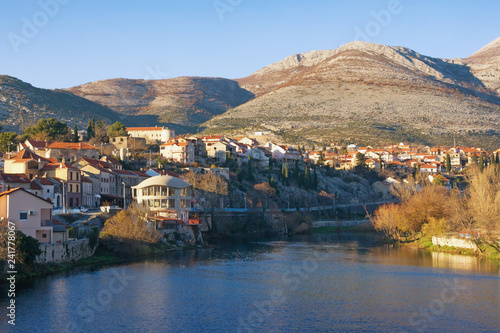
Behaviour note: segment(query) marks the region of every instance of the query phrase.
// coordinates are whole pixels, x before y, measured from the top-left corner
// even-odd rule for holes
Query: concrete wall
[[[54,244],[40,244],[40,248],[42,252],[35,260],[38,263],[63,263],[84,258],[89,257],[93,255],[96,247],[91,248],[89,244],[89,239],[82,239],[64,243]]]
[[[444,246],[469,249],[477,250],[477,247],[475,243],[469,239],[462,238],[448,237],[438,237],[434,236],[433,235],[432,240],[433,245]]]
[[[371,225],[371,221],[369,220],[323,220],[321,221],[313,221],[312,228],[329,227],[354,227],[363,225],[367,225],[367,226]]]

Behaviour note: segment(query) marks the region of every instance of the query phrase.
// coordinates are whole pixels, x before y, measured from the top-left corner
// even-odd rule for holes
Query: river
[[[500,332],[500,268],[498,262],[464,256],[404,248],[396,249],[377,245],[373,234],[349,233],[336,233],[252,242],[229,242],[218,244],[217,248],[173,253],[160,257],[117,265],[78,269],[66,273],[38,279],[22,287],[16,294],[16,325],[14,331],[3,315],[0,331],[31,332],[420,332]],[[4,314],[8,303],[3,289],[0,305]]]

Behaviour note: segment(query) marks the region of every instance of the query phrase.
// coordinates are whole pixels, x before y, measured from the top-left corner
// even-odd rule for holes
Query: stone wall
[[[89,245],[89,238],[61,243],[40,244],[40,248],[42,252],[35,260],[38,263],[62,263],[71,262],[71,261],[89,257],[93,255],[97,246],[93,248]]]
[[[432,240],[433,245],[444,246],[454,247],[457,248],[461,248],[477,250],[477,246],[474,242],[469,239],[462,238],[448,237],[438,237],[434,236],[433,235]]]
[[[199,244],[199,245],[203,244],[203,239],[200,228],[195,225],[176,225],[171,228],[172,229],[158,230],[165,235],[162,241],[167,242],[171,241],[181,242],[178,244],[187,244],[192,245]]]

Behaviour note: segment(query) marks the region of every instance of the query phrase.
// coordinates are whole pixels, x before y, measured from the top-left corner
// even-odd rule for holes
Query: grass
[[[427,250],[436,252],[440,252],[456,254],[474,256],[481,256],[493,260],[500,260],[500,253],[495,248],[484,243],[479,244],[480,252],[475,251],[471,249],[466,249],[447,246],[441,246],[433,245],[432,240],[432,236],[424,236],[415,240],[411,240],[400,244],[404,246],[416,247]]]

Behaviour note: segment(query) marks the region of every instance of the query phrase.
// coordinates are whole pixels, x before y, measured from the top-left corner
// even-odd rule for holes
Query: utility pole
[[[126,186],[124,182],[122,182],[123,186],[123,209],[126,209]]]
[[[63,214],[66,214],[66,205],[65,190],[64,181],[62,180],[59,181],[62,183],[62,198],[63,210]]]

